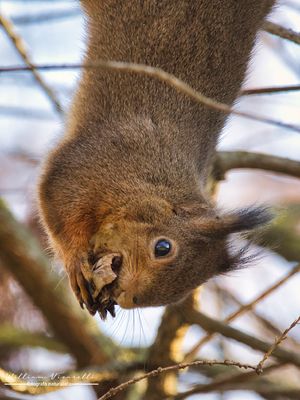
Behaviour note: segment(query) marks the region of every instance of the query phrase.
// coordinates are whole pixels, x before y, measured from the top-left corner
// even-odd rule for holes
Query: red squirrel
[[[254,208],[239,210],[223,215],[218,211],[206,190],[207,182],[218,138],[225,121],[225,115],[200,105],[181,93],[154,78],[132,73],[93,68],[84,70],[68,118],[65,135],[47,158],[39,183],[39,203],[42,220],[55,250],[63,261],[73,289],[80,303],[94,315],[97,310],[104,319],[108,310],[113,316],[115,304],[128,308],[164,305],[182,300],[195,288],[214,276],[237,268],[240,256],[229,254],[228,235],[253,228],[269,220],[269,214],[264,209]],[[160,68],[174,75],[205,95],[232,106],[240,89],[257,32],[274,4],[272,0],[219,1],[213,0],[81,0],[86,19],[87,43],[85,63],[95,63],[99,60],[112,60],[138,63]]]

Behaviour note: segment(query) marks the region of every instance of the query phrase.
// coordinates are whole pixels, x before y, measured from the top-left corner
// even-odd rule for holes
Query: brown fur
[[[114,297],[124,307],[159,305],[179,301],[194,288],[216,274],[229,270],[236,263],[228,254],[226,239],[229,233],[250,229],[267,219],[266,215],[257,209],[226,216],[218,216],[205,191],[206,183],[219,134],[225,119],[224,115],[205,108],[161,82],[149,77],[100,69],[84,70],[69,117],[66,135],[48,157],[39,185],[40,207],[45,226],[59,255],[63,258],[72,286],[81,301],[93,312],[93,301],[90,295],[88,253],[96,258],[105,252],[116,252],[122,255],[123,261],[117,280],[112,289]],[[159,67],[183,80],[206,95],[231,105],[240,88],[257,31],[273,4],[272,0],[219,1],[215,0],[83,0],[82,4],[87,16],[88,43],[85,60],[90,63],[102,59],[141,63]],[[158,237],[170,238],[177,254],[158,260],[153,258],[153,240]]]

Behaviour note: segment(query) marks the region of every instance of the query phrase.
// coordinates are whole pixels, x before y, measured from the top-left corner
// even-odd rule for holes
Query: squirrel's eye
[[[167,255],[168,255],[171,250],[171,244],[168,240],[164,239],[161,239],[157,241],[155,245],[155,257],[163,257]]]

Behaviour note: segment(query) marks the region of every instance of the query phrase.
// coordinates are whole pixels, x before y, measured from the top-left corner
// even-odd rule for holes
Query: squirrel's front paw
[[[110,253],[99,258],[97,262],[91,263],[88,258],[83,258],[78,262],[74,263],[72,268],[69,273],[71,286],[82,308],[84,304],[92,316],[98,311],[102,319],[105,319],[108,310],[112,316],[115,316],[114,306],[116,304],[112,298],[112,284],[117,278],[116,272],[119,268],[119,265],[122,261],[120,254],[114,253]]]

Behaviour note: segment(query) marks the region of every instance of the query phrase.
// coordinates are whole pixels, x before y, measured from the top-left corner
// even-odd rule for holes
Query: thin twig
[[[235,366],[239,368],[246,369],[251,369],[256,371],[256,367],[252,365],[247,364],[243,364],[238,362],[227,360],[222,361],[214,360],[199,360],[194,362],[186,363],[181,363],[162,368],[160,367],[147,373],[140,376],[127,381],[115,387],[110,389],[107,393],[100,397],[98,400],[106,400],[114,396],[125,389],[129,386],[147,378],[154,377],[162,373],[184,369],[191,366],[204,365],[222,365]]]
[[[220,378],[218,377],[210,383],[196,385],[191,389],[183,393],[180,393],[172,397],[173,400],[180,400],[185,399],[190,396],[197,393],[208,393],[216,391],[231,390],[240,384],[246,382],[250,381],[254,379],[261,379],[258,375],[256,370],[254,371],[244,372],[227,375],[227,373],[223,378],[223,373]],[[286,364],[274,364],[264,369],[264,375],[267,373],[275,370],[281,367]]]
[[[253,308],[256,304],[264,299],[281,286],[294,275],[300,271],[300,263],[292,269],[283,277],[266,289],[259,295],[250,302],[245,304],[237,310],[225,318],[223,322],[227,323],[231,322],[237,318]],[[202,338],[185,356],[184,360],[190,360],[194,358],[201,347],[210,340],[214,337],[214,333],[209,333]]]
[[[285,86],[266,87],[245,89],[240,91],[240,96],[257,95],[269,94],[273,94],[285,92],[290,92],[299,91],[300,89],[300,85],[289,85]]]
[[[296,44],[300,45],[300,33],[295,31],[291,29],[286,28],[278,24],[269,21],[265,21],[263,28],[265,31],[269,33],[280,37],[281,38],[291,41]]]
[[[262,371],[263,369],[263,365],[266,361],[271,355],[274,351],[280,344],[280,343],[286,339],[288,333],[298,324],[299,324],[300,319],[300,315],[281,335],[277,338],[276,338],[274,342],[270,348],[265,354],[261,361],[258,363],[257,367],[258,371]]]
[[[22,39],[16,32],[14,26],[11,21],[7,18],[0,14],[0,25],[1,25],[17,51],[31,72],[39,86],[40,86],[53,105],[54,105],[55,109],[60,115],[64,113],[61,105],[54,92],[50,87],[44,80],[40,74],[36,70],[26,50]]]
[[[161,69],[141,64],[122,62],[98,60],[97,62],[90,64],[59,64],[35,65],[31,67],[18,66],[4,67],[0,68],[0,73],[26,71],[34,69],[39,70],[54,70],[77,69],[85,68],[86,69],[95,69],[100,68],[133,73],[148,76],[159,80],[174,88],[184,94],[206,107],[228,114],[232,114],[249,119],[291,130],[298,132],[300,132],[300,126],[276,120],[249,112],[238,111],[225,104],[212,99],[195,90],[190,86],[174,76],[173,74],[170,74]]]

